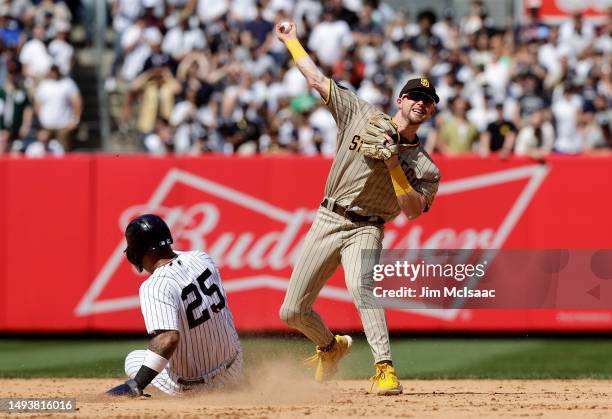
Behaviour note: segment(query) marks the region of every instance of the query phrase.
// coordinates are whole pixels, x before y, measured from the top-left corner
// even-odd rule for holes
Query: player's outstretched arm
[[[405,175],[402,169],[397,154],[388,159],[385,162],[390,174],[397,199],[397,201],[403,213],[411,220],[420,216],[425,208],[426,204],[426,201],[423,195],[412,188]]]
[[[277,37],[283,42],[291,54],[296,65],[306,79],[310,87],[314,88],[324,100],[328,101],[330,90],[330,79],[324,75],[307,53],[297,38],[296,22],[283,22],[276,24],[275,29]]]
[[[170,358],[178,345],[180,337],[179,332],[175,330],[165,330],[163,331],[157,331],[155,335],[151,340],[143,363],[135,377],[128,379],[125,383],[108,390],[107,394],[114,396],[129,396],[131,397],[142,396],[144,388],[149,385],[154,378],[166,367]]]

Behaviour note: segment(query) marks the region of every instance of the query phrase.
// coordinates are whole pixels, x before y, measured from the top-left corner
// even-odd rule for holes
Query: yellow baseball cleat
[[[373,382],[370,392],[380,395],[397,395],[403,393],[403,388],[398,379],[395,370],[392,365],[384,363],[382,364],[375,364],[376,374],[369,379]]]
[[[352,338],[347,335],[335,335],[335,345],[328,351],[322,351],[319,346],[316,349],[316,354],[306,359],[306,363],[317,363],[315,374],[315,380],[318,382],[322,382],[331,380],[337,371],[339,362],[350,350],[352,343]]]

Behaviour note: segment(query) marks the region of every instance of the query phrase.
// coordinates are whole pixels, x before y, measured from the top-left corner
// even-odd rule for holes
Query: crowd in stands
[[[427,150],[448,154],[479,153],[484,156],[524,155],[539,159],[550,153],[601,153],[612,149],[611,119],[612,83],[612,7],[607,18],[598,24],[577,14],[556,25],[542,23],[536,8],[519,26],[518,20],[503,27],[494,26],[486,11],[486,2],[472,1],[467,16],[456,16],[449,10],[441,16],[427,10],[411,16],[379,0],[110,0],[110,24],[114,32],[114,58],[106,89],[122,96],[122,110],[118,126],[137,131],[143,148],[153,154],[197,154],[207,152],[248,154],[263,153],[335,154],[336,122],[296,68],[283,44],[274,36],[274,23],[295,19],[300,39],[323,72],[392,115],[395,110],[394,100],[405,81],[413,77],[430,78],[441,99],[434,118],[418,132]],[[60,0],[5,0],[0,19],[1,58],[2,142],[6,149],[28,150],[30,144],[49,150],[70,150],[70,137],[78,123],[82,102],[76,86],[69,76],[74,53],[67,38],[71,21],[70,10]]]
[[[82,110],[82,99],[78,87],[70,77],[75,55],[75,50],[69,39],[74,12],[64,2],[51,0],[5,0],[0,2],[0,153],[23,153],[27,156],[60,155],[71,150],[74,133],[79,124]]]

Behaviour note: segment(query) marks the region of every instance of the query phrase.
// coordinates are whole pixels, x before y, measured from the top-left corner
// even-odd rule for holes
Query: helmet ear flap
[[[125,250],[125,251],[128,261],[137,268],[138,272],[143,272],[143,267],[141,263],[143,263],[134,255],[133,250],[129,248]]]

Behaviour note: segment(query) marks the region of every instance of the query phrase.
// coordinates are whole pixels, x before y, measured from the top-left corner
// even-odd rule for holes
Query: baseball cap
[[[425,94],[433,99],[436,104],[440,100],[437,94],[435,89],[431,83],[428,78],[415,78],[408,81],[404,86],[400,92],[399,98],[410,92],[420,92]]]

